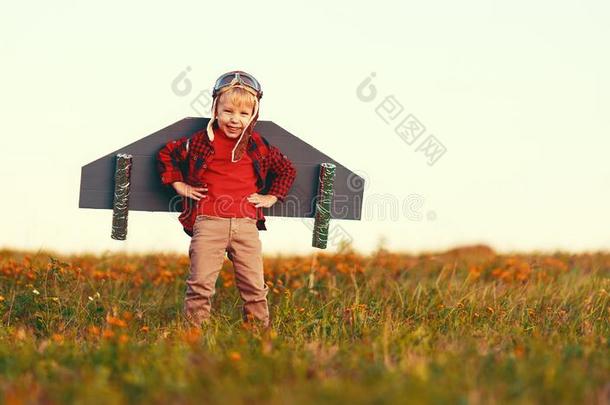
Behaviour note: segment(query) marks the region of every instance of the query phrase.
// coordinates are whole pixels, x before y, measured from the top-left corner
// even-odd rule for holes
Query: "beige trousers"
[[[188,321],[196,326],[208,320],[211,314],[211,300],[215,292],[215,285],[223,263],[226,252],[234,267],[236,285],[243,303],[243,320],[247,322],[251,318],[260,320],[265,327],[269,325],[269,313],[267,300],[268,286],[264,283],[262,252],[262,246],[256,225],[256,220],[252,218],[224,218],[207,215],[198,215],[193,226],[193,234],[189,248],[190,270],[186,283],[186,291],[183,311]]]

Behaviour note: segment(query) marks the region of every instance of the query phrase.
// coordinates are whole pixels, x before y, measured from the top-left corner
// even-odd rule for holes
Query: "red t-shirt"
[[[223,131],[218,128],[214,128],[214,139],[212,143],[214,150],[214,154],[207,168],[203,173],[202,178],[203,183],[208,185],[207,197],[199,200],[198,205],[198,214],[202,214],[223,217],[244,217],[257,218],[256,206],[247,200],[248,196],[257,192],[256,178],[251,157],[246,152],[238,162],[231,162],[232,151],[238,139],[232,139],[226,136]]]

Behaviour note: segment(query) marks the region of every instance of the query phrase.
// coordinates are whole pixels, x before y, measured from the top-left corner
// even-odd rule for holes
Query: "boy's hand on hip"
[[[255,208],[264,207],[266,208],[270,207],[278,201],[277,197],[273,195],[263,195],[256,193],[254,193],[249,196],[248,197],[248,201],[251,203],[255,204]]]
[[[205,187],[198,187],[192,186],[186,183],[178,181],[171,184],[178,194],[184,197],[187,197],[198,201],[202,198],[206,198],[206,194],[209,188]]]

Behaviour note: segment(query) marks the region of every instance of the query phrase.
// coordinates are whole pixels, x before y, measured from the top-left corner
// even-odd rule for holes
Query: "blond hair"
[[[231,87],[226,91],[219,96],[218,103],[219,105],[221,99],[227,101],[238,108],[244,107],[249,108],[253,111],[256,101],[255,96],[251,93],[243,88],[237,87]]]

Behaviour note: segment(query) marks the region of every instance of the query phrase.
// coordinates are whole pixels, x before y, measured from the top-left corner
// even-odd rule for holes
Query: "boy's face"
[[[231,100],[225,100],[224,95],[221,95],[219,101],[217,113],[219,128],[230,138],[238,138],[252,116],[253,108],[246,105],[237,106],[232,103]]]

